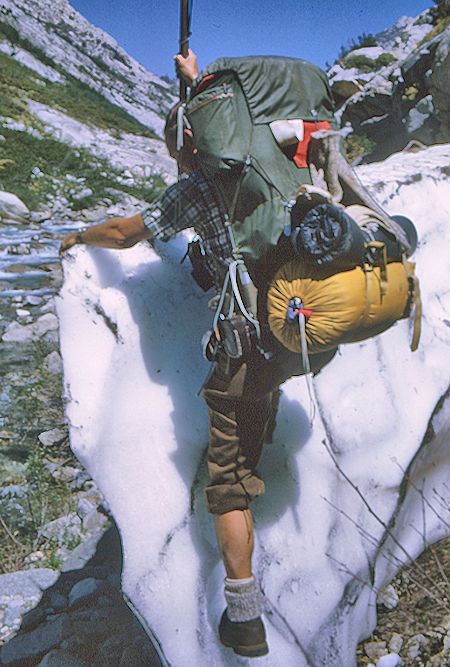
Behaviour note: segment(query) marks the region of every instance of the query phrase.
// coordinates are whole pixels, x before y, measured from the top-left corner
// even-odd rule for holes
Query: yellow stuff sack
[[[298,260],[294,260],[281,267],[275,276],[268,291],[268,322],[273,335],[291,351],[301,353],[300,329],[298,325],[287,321],[286,317],[290,299],[299,297],[307,314],[305,329],[308,353],[316,353],[346,343],[360,341],[380,333],[388,328],[399,319],[410,315],[415,298],[414,264],[410,262],[394,262],[386,264],[385,273],[377,266],[360,266],[344,272],[334,273],[328,268],[317,266],[307,266]]]

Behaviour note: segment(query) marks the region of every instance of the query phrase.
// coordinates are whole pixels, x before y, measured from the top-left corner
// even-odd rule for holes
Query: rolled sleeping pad
[[[394,235],[386,230],[383,222],[373,210],[360,205],[353,205],[344,210],[328,203],[322,203],[309,211],[297,227],[291,232],[291,239],[295,252],[304,262],[321,266],[333,264],[337,271],[349,269],[361,264],[367,257],[365,244],[374,241],[384,242],[388,261],[400,261],[402,257],[401,247]],[[404,216],[391,216],[403,228],[407,236],[411,248],[408,257],[416,250],[418,238],[416,229],[412,221]],[[295,220],[295,207],[293,212]]]
[[[295,251],[299,258],[306,263],[322,266],[333,264],[337,271],[349,269],[363,262],[365,254],[365,237],[358,225],[343,209],[328,203],[322,203],[308,211],[299,225],[292,231],[291,240]]]

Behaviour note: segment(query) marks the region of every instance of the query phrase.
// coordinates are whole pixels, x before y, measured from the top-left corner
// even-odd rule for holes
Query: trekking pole
[[[192,4],[192,0],[181,0],[180,25],[179,53],[184,57],[188,57],[190,30],[190,24]],[[187,87],[184,81],[180,77],[180,90],[179,95],[182,102],[186,101],[186,95]]]

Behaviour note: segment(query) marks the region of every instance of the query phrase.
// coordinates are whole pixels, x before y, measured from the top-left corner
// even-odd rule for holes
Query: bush
[[[358,36],[357,40],[353,39],[348,41],[348,46],[346,47],[342,45],[339,52],[337,61],[336,62],[342,60],[346,55],[352,51],[360,48],[374,46],[378,46],[375,37],[371,34],[362,33],[364,34]]]
[[[347,136],[344,140],[344,146],[347,159],[351,164],[359,157],[371,153],[377,144],[365,135],[360,135],[353,133]]]
[[[395,61],[395,57],[389,53],[383,53],[375,59],[372,59],[364,55],[354,55],[346,58],[343,64],[344,68],[347,69],[354,67],[364,72],[376,71],[382,67],[390,64]]]

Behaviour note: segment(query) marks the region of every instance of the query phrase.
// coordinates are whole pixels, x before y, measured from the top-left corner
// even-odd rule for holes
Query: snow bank
[[[362,167],[358,175],[391,214],[400,213],[414,219],[421,239],[414,258],[422,285],[423,314],[421,347],[415,353],[409,352],[410,326],[405,319],[375,339],[342,347],[336,358],[314,381],[315,418],[311,429],[309,419],[311,404],[304,377],[286,382],[274,442],[266,447],[260,469],[268,490],[253,506],[256,534],[254,562],[264,595],[266,625],[271,653],[254,661],[266,666],[355,665],[355,645],[376,626],[375,597],[403,562],[418,555],[424,546],[448,533],[448,489],[446,481],[448,429],[449,321],[448,228],[446,212],[450,186],[443,173],[450,156],[450,146],[436,146],[415,154],[398,154],[381,164]],[[224,604],[222,593],[223,570],[215,544],[213,521],[204,508],[203,489],[206,478],[204,452],[207,445],[207,411],[196,394],[209,368],[200,353],[200,336],[211,325],[206,298],[190,279],[188,266],[179,263],[187,244],[182,237],[166,246],[157,245],[157,253],[144,244],[123,252],[79,247],[63,262],[65,279],[58,304],[72,447],[104,493],[121,532],[124,549],[123,589],[153,628],[172,667],[238,665],[245,662],[220,645],[215,632]]]

